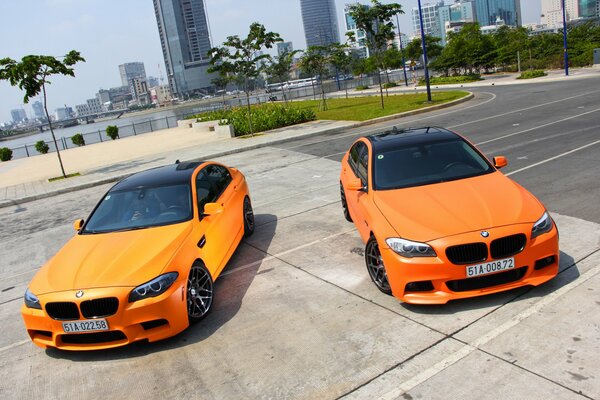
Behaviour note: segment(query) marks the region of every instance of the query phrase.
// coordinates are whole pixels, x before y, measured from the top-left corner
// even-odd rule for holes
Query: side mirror
[[[348,183],[347,188],[348,190],[353,191],[364,191],[364,186],[360,178],[351,178]]]
[[[506,157],[504,156],[497,156],[493,158],[494,164],[494,166],[498,169],[502,168],[508,165],[508,161]]]
[[[80,231],[84,224],[84,219],[79,219],[75,221],[73,225],[75,231],[78,232]]]
[[[203,215],[207,216],[219,214],[223,212],[224,208],[221,204],[217,203],[206,203],[204,206],[204,210]]]

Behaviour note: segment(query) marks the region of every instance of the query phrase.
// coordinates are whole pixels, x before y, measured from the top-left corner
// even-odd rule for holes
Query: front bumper
[[[23,304],[21,311],[27,331],[33,342],[43,348],[52,347],[67,350],[93,350],[117,347],[141,340],[152,342],[167,338],[184,330],[188,325],[185,285],[185,280],[178,280],[164,293],[159,296],[129,303],[128,299],[131,289],[126,287],[86,289],[81,299],[75,296],[76,290],[54,293],[38,296],[42,306],[42,310],[28,308]],[[118,301],[118,308],[113,315],[102,317],[106,320],[109,330],[86,333],[64,333],[62,322],[70,322],[51,318],[46,310],[46,304],[53,302],[70,302],[76,304],[80,315],[79,320],[84,320],[81,310],[81,303],[87,300],[107,298],[116,297]]]
[[[429,242],[436,252],[438,257],[408,258],[402,257],[386,246],[384,241],[378,240],[382,257],[387,273],[393,295],[406,303],[421,304],[444,304],[451,300],[466,298],[504,291],[528,285],[537,286],[551,279],[558,274],[559,262],[558,232],[555,224],[550,232],[541,235],[532,240],[530,239],[531,227],[530,223],[512,226],[489,229],[490,237],[482,238],[479,231],[462,234]],[[516,234],[523,233],[527,239],[524,249],[514,256],[515,268],[479,277],[467,278],[467,265],[479,264],[479,262],[458,265],[451,263],[444,252],[447,247],[460,244],[482,242],[486,243],[488,250],[492,240]],[[492,261],[488,253],[488,261]]]

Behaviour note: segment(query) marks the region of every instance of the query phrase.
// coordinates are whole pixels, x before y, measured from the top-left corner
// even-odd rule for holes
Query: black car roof
[[[447,129],[438,127],[431,127],[413,128],[399,129],[395,127],[390,130],[383,132],[370,135],[365,137],[371,142],[374,151],[380,151],[393,148],[416,145],[456,139],[461,140],[459,136],[453,132]]]
[[[153,168],[134,174],[122,180],[112,187],[109,191],[127,190],[144,187],[159,186],[174,184],[190,183],[191,177],[195,169],[205,162],[201,161],[195,161],[193,162],[178,162],[170,165]]]

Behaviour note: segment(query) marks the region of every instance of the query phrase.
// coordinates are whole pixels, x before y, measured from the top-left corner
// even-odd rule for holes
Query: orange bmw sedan
[[[204,317],[210,310],[213,300],[213,282],[217,279],[243,237],[254,233],[254,217],[245,176],[239,171],[214,162],[182,162],[137,173],[115,184],[100,200],[86,221],[75,221],[76,235],[35,275],[25,293],[22,314],[28,334],[36,345],[71,350],[85,350],[115,347],[142,340],[155,341],[175,335]]]
[[[500,155],[491,162],[476,148],[460,135],[443,128],[428,127],[418,129],[394,130],[359,138],[343,157],[340,180],[341,200],[346,220],[354,222],[365,245],[365,261],[370,278],[380,291],[394,296],[407,303],[426,304],[442,304],[452,300],[498,292],[526,285],[539,285],[557,276],[559,260],[558,231],[552,219],[541,202],[528,191],[497,170],[507,165],[507,160]]]

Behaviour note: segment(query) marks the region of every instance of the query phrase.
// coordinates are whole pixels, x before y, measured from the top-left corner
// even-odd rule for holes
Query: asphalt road
[[[600,378],[596,361],[600,350],[600,213],[597,206],[600,193],[600,134],[600,78],[557,83],[489,87],[476,91],[476,99],[456,107],[396,121],[398,127],[432,125],[450,127],[467,136],[490,156],[502,154],[510,159],[505,172],[537,195],[552,213],[561,231],[561,274],[546,285],[429,307],[407,306],[379,292],[370,282],[363,262],[363,245],[352,224],[343,220],[338,193],[339,160],[356,136],[389,128],[392,122],[228,156],[222,160],[242,170],[248,177],[257,221],[256,234],[241,244],[217,284],[213,311],[202,323],[169,340],[102,352],[78,353],[38,349],[28,339],[19,314],[24,290],[36,270],[72,236],[72,220],[86,216],[109,186],[100,186],[0,210],[0,256],[0,313],[3,333],[0,337],[0,398],[200,398],[204,399],[245,398],[354,398],[495,399],[499,398],[556,399],[600,399]]]

